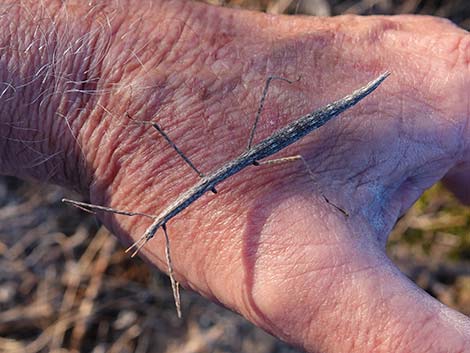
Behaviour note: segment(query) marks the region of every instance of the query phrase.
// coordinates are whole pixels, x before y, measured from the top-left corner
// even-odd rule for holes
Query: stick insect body
[[[267,80],[256,116],[255,123],[251,132],[247,150],[208,175],[201,173],[170,139],[156,122],[146,122],[155,128],[195,172],[201,177],[200,181],[181,195],[157,216],[149,215],[136,212],[127,212],[90,204],[64,199],[62,200],[77,206],[131,216],[137,215],[149,217],[154,220],[141,237],[125,251],[133,251],[132,257],[136,255],[147,242],[154,237],[159,228],[163,229],[167,245],[166,254],[178,315],[180,314],[178,283],[174,280],[169,249],[169,240],[166,228],[167,222],[209,191],[216,193],[216,185],[250,165],[258,165],[258,161],[270,156],[299,140],[311,132],[319,128],[338,115],[356,104],[371,93],[389,76],[388,71],[351,94],[311,113],[307,114],[288,124],[254,146],[251,145],[256,127],[271,80],[275,78],[290,82],[285,79],[277,77],[271,77]],[[336,208],[345,213],[342,209],[332,204]],[[326,201],[330,203],[325,196]]]
[[[390,73],[385,73],[380,76],[355,92],[312,113],[305,115],[290,123],[273,134],[247,150],[236,158],[230,161],[209,175],[202,177],[200,181],[191,188],[182,194],[158,215],[139,240],[134,243],[128,250],[135,250],[134,254],[140,250],[151,238],[153,238],[158,229],[164,225],[171,219],[198,199],[208,191],[215,191],[216,185],[245,168],[256,163],[260,160],[276,153],[297,141],[306,135],[322,126],[330,120],[344,111],[353,106],[368,95],[378,87]]]
[[[160,227],[164,226],[167,222],[209,191],[216,192],[216,185],[250,165],[257,165],[257,162],[278,152],[297,141],[311,132],[319,128],[338,115],[356,104],[371,93],[390,75],[386,72],[364,86],[350,94],[311,113],[307,114],[288,124],[254,146],[251,145],[254,130],[250,137],[250,142],[246,151],[208,175],[202,174],[176,146],[156,123],[149,122],[170,144],[201,177],[200,181],[181,195],[157,216],[148,215],[140,213],[117,211],[109,208],[63,199],[63,201],[80,206],[128,215],[140,215],[153,218],[154,222],[150,225],[140,239],[130,246],[125,252],[134,250],[133,256],[152,238]],[[270,79],[268,80],[264,91],[260,108],[263,103]],[[261,109],[259,109],[257,119],[259,114]]]

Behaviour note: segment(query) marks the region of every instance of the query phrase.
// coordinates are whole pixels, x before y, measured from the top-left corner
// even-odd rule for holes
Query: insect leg
[[[165,132],[156,122],[144,122],[148,124],[149,124],[155,129],[159,132],[159,133],[176,152],[189,166],[192,169],[198,174],[198,176],[202,178],[206,175],[200,171],[191,161],[178,147]],[[214,193],[217,193],[217,191],[214,187],[211,191]],[[130,116],[127,112],[127,115],[130,119],[135,120]]]
[[[297,80],[293,81],[287,79],[282,77],[276,76],[271,76],[266,80],[265,84],[260,101],[259,103],[257,112],[255,116],[255,120],[253,126],[251,130],[247,147],[247,150],[250,150],[251,147],[253,142],[254,136],[259,120],[261,114],[264,107],[265,101],[271,82],[271,81],[275,80],[279,80],[284,81],[290,84],[292,83],[300,80],[300,76]]]
[[[286,157],[281,158],[257,162],[256,166],[271,165],[276,165],[293,162],[300,161],[302,162],[308,174],[312,181],[316,184],[313,172],[306,161],[302,155],[296,155],[292,156]],[[339,206],[330,201],[321,190],[316,186],[320,191],[321,196],[323,197],[325,201],[347,217],[349,216],[348,212]]]

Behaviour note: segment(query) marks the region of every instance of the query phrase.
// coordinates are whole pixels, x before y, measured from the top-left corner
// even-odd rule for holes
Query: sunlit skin
[[[4,10],[0,33],[2,51],[1,140],[3,150],[0,169],[5,174],[50,181],[81,191],[92,203],[156,215],[199,178],[152,128],[129,119],[157,121],[199,169],[207,174],[245,150],[265,79],[272,75],[301,80],[291,85],[278,81],[271,87],[255,138],[255,143],[296,118],[349,93],[385,71],[393,73],[374,94],[321,129],[284,151],[282,155],[302,154],[317,178],[313,182],[301,163],[249,168],[218,186],[218,195],[207,194],[168,223],[175,276],[183,285],[225,305],[276,336],[309,352],[470,352],[470,320],[433,299],[410,282],[388,259],[383,251],[392,226],[426,188],[443,178],[461,200],[470,204],[468,181],[470,177],[469,83],[470,39],[466,32],[444,20],[417,16],[375,17],[296,18],[217,8],[185,1],[116,1],[101,1],[99,7],[76,1],[20,2]],[[138,239],[152,220],[100,213],[99,218],[127,245]],[[163,238],[159,232],[140,252],[150,264],[166,270]],[[347,218],[324,201],[318,190],[350,213]]]

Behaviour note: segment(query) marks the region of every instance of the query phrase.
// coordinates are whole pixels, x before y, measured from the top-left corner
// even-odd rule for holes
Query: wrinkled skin
[[[270,91],[256,137],[257,141],[299,116],[347,94],[387,70],[393,73],[382,86],[357,106],[278,155],[302,154],[316,175],[313,182],[301,164],[249,168],[218,186],[218,195],[208,194],[168,223],[176,277],[185,286],[227,306],[273,334],[309,352],[470,352],[470,319],[442,305],[411,283],[386,257],[384,250],[388,235],[396,221],[424,191],[442,177],[463,202],[470,203],[470,163],[469,90],[470,35],[445,20],[414,16],[380,17],[292,18],[216,8],[190,2],[109,0],[96,7],[80,2],[45,1],[40,5],[35,2],[5,6],[2,36],[2,80],[16,87],[2,92],[2,173],[59,183],[79,190],[95,204],[156,214],[198,178],[152,128],[130,120],[157,120],[200,169],[209,172],[244,150],[266,77],[273,75],[301,80],[291,85],[276,81]],[[126,245],[138,238],[149,224],[147,219],[100,214],[102,220]],[[140,252],[149,262],[165,271],[164,244],[160,233]],[[348,218],[323,201],[320,190],[333,202],[349,211]]]

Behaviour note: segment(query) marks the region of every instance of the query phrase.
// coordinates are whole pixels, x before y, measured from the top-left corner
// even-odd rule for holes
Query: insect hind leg
[[[254,163],[255,166],[272,165],[277,165],[286,163],[290,163],[300,161],[302,162],[310,178],[314,183],[325,201],[327,203],[343,214],[345,217],[349,217],[349,213],[341,207],[330,201],[320,189],[315,181],[314,174],[305,159],[302,155],[295,155],[293,156],[283,157],[281,158],[262,161]]]

